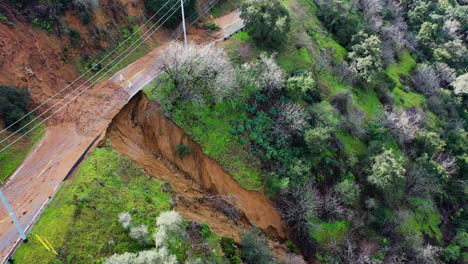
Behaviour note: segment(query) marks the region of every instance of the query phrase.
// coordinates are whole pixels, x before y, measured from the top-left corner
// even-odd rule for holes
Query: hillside
[[[189,46],[171,39],[180,27],[180,17],[173,18],[118,66],[98,78],[92,74],[116,56],[105,57],[115,48],[122,52],[140,33],[124,41],[146,23],[148,17],[167,2],[158,0],[14,1],[0,0],[0,84],[5,85],[5,102],[11,103],[0,112],[5,127],[28,110],[45,102],[43,109],[60,99],[47,99],[82,74],[98,83],[73,104],[45,124],[46,137],[37,145],[43,129],[29,136],[21,145],[0,157],[0,177],[6,179],[21,162],[31,148],[48,155],[70,134],[77,145],[72,157],[66,156],[49,173],[58,172],[68,176],[29,234],[30,242],[21,244],[14,255],[15,263],[260,263],[347,263],[351,264],[404,263],[465,263],[467,259],[467,215],[468,135],[467,130],[468,70],[468,7],[464,1],[400,0],[266,0],[186,1],[187,20],[200,16],[188,29]],[[88,134],[79,129],[99,119],[105,120]],[[103,106],[118,105],[101,117]],[[246,27],[232,35],[240,22]],[[135,92],[130,81],[143,91]],[[27,87],[31,98],[27,97],[22,87]]]

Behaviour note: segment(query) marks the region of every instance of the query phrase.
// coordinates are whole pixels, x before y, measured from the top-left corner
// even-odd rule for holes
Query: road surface
[[[81,161],[88,151],[92,149],[103,136],[111,120],[128,101],[132,97],[160,73],[157,60],[160,52],[168,43],[166,42],[117,73],[107,81],[95,86],[81,96],[66,109],[71,119],[65,119],[58,124],[48,126],[44,137],[37,145],[5,185],[3,190],[19,220],[21,225],[28,233],[53,196],[66,178]],[[4,264],[17,247],[21,240],[3,204],[0,208],[0,261]],[[222,40],[243,28],[243,24],[239,17],[239,13],[236,11],[214,21],[222,28],[218,37]],[[87,100],[91,95],[94,100]],[[208,44],[218,41],[210,40]]]

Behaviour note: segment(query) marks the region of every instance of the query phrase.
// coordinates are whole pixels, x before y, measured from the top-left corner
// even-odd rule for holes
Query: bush
[[[241,234],[241,242],[242,246],[241,251],[241,257],[243,261],[247,264],[271,264],[278,262],[274,259],[272,250],[268,247],[268,242],[264,236],[260,234],[259,230],[254,230],[254,231]]]
[[[231,237],[222,237],[220,241],[220,244],[224,254],[229,260],[230,264],[240,264],[240,259],[236,244],[233,238]]]
[[[206,239],[207,238],[211,235],[212,232],[208,224],[204,222],[201,222],[200,224],[201,228],[200,233],[201,236]]]
[[[186,156],[191,154],[191,150],[189,146],[189,145],[184,144],[180,144],[176,146],[176,154],[177,154],[179,158],[184,158]]]
[[[28,113],[27,108],[30,102],[30,97],[29,93],[26,88],[20,90],[4,85],[0,85],[0,116],[5,122],[5,126],[10,126],[11,125]],[[22,122],[19,122],[13,126],[12,129],[16,129],[20,126]]]
[[[210,22],[207,22],[203,23],[203,28],[207,29],[208,30],[219,31],[220,29],[220,28],[216,23]]]
[[[349,223],[345,221],[336,221],[331,223],[325,222],[321,222],[314,225],[311,232],[311,236],[318,241],[321,246],[326,248],[331,247],[332,243],[341,243],[345,237],[345,235],[348,231],[349,227]]]
[[[287,38],[290,27],[290,17],[287,10],[279,0],[248,0],[241,7],[241,17],[244,21],[249,33],[259,46],[263,46],[269,48],[277,48],[283,44]]]

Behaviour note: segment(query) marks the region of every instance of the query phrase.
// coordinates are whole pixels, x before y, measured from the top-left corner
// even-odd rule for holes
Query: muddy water
[[[258,226],[271,238],[286,238],[286,230],[279,213],[265,196],[258,192],[245,190],[214,160],[204,154],[200,146],[189,138],[181,129],[163,115],[158,104],[149,101],[143,93],[138,93],[122,110],[113,120],[106,135],[116,149],[133,160],[147,171],[150,175],[170,181],[178,193],[189,197],[178,200],[178,207],[184,206],[182,214],[197,219],[204,215],[213,217],[213,210],[199,203],[193,207],[187,200],[207,191],[213,194],[229,195],[234,197],[239,208],[244,214],[247,224]],[[223,233],[227,232],[229,228],[236,232],[240,230],[241,223],[229,221],[219,215],[207,220]],[[176,153],[177,144],[186,144],[190,146],[191,154],[181,159]]]

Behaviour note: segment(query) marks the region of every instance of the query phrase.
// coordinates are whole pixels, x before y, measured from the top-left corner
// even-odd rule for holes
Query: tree
[[[281,68],[277,63],[275,59],[275,55],[268,56],[264,53],[262,53],[259,58],[259,60],[249,63],[243,65],[243,69],[245,80],[247,83],[247,85],[252,85],[265,91],[278,91],[284,87],[285,79],[285,74]]]
[[[452,84],[451,84],[454,89],[454,93],[458,95],[463,95],[468,94],[468,73],[465,73],[465,74],[458,76]]]
[[[180,0],[144,0],[145,7],[148,14],[152,15],[159,11],[157,18],[163,18],[162,22],[163,21],[168,20],[163,24],[169,27],[174,27],[178,25],[178,24],[182,22],[182,18],[180,10]],[[196,13],[195,6],[196,0],[185,0],[184,3],[184,10],[186,18],[191,16]],[[168,14],[164,17],[163,19],[164,14]]]
[[[424,119],[423,113],[415,107],[411,107],[404,111],[396,109],[387,111],[385,113],[385,119],[383,122],[386,127],[390,129],[390,131],[400,144],[413,140],[420,128],[421,124]]]
[[[290,17],[288,11],[279,0],[247,0],[241,7],[241,17],[244,21],[245,25],[253,39],[257,42],[258,45],[267,47],[268,48],[277,48],[283,44],[287,37],[290,27]]]
[[[421,93],[427,96],[430,96],[436,93],[436,91],[440,88],[439,83],[439,79],[435,70],[430,65],[426,64],[418,64],[418,65],[411,78],[414,88],[417,92]]]
[[[287,139],[293,135],[298,134],[304,128],[307,123],[307,115],[304,108],[300,105],[296,103],[282,103],[278,108],[279,112],[279,116],[277,120],[274,129],[275,136],[276,134],[279,139]]]
[[[0,116],[5,122],[5,126],[10,126],[25,115],[27,114],[27,108],[30,101],[30,97],[29,93],[26,89],[18,90],[12,87],[0,85]],[[22,124],[19,122],[11,127],[14,129]]]
[[[382,57],[381,40],[375,35],[369,35],[361,31],[353,37],[353,43],[357,43],[351,47],[351,51],[348,56],[351,61],[351,68],[361,76],[365,80],[369,83],[375,73],[382,70]]]
[[[315,127],[317,128],[310,129],[305,132],[304,137],[307,146],[310,152],[315,155],[319,155],[320,156],[327,149],[329,142],[331,138],[331,131],[329,128],[325,127]]]
[[[306,73],[300,75],[289,77],[286,83],[286,87],[288,92],[288,94],[293,100],[297,101],[301,100],[303,96],[307,93],[315,90],[316,84],[315,80],[312,77],[310,73]]]
[[[273,256],[273,251],[268,247],[268,242],[264,236],[260,234],[259,230],[254,230],[254,231],[241,234],[241,242],[242,246],[241,251],[241,257],[246,264],[272,264],[277,262]]]
[[[378,155],[374,158],[373,166],[372,164],[371,168],[370,173],[367,179],[370,183],[374,185],[380,189],[384,191],[389,190],[389,188],[395,185],[396,183],[404,178],[406,171],[404,167],[404,161],[403,157],[396,155],[392,149],[389,149]]]
[[[215,46],[207,46],[188,45],[187,49],[181,43],[175,42],[171,42],[161,53],[159,60],[162,66],[162,70],[166,75],[166,80],[152,88],[168,94],[159,97],[169,100],[163,104],[170,105],[179,100],[197,103],[213,104],[223,100],[238,97],[239,85],[237,78],[237,71],[233,66],[223,49]],[[167,84],[168,80],[173,86]]]

